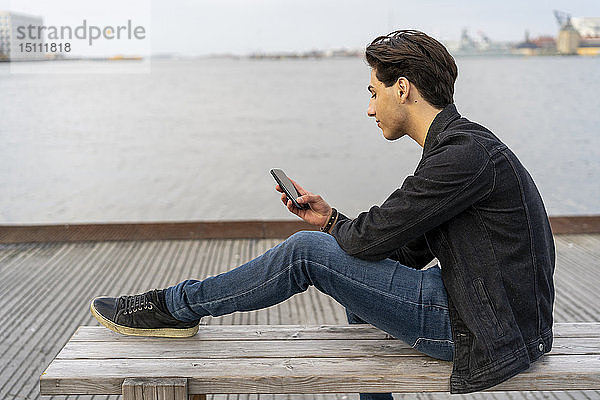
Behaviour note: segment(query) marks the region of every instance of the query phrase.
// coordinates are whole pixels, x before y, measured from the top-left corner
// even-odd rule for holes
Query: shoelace
[[[125,308],[123,315],[131,314],[143,310],[153,310],[153,304],[145,294],[139,294],[141,295],[128,296],[124,296],[120,299],[122,303],[121,306]]]

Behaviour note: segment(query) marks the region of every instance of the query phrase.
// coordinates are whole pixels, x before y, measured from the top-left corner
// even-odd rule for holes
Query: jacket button
[[[544,345],[543,343],[539,343],[538,348],[540,352],[543,352],[544,350]]]

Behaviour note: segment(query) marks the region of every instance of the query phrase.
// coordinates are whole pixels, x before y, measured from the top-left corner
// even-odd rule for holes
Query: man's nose
[[[367,113],[369,117],[375,117],[375,108],[373,104],[373,103],[372,99],[369,103],[368,110],[367,108]]]

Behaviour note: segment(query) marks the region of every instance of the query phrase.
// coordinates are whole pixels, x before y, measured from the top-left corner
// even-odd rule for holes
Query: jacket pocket
[[[476,309],[480,309],[482,312],[480,321],[486,332],[492,334],[494,338],[500,338],[506,333],[502,329],[493,306],[489,298],[482,279],[480,278],[476,278],[473,283],[480,303]]]

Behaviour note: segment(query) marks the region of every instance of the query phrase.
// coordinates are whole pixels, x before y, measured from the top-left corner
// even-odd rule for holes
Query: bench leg
[[[187,385],[187,379],[183,378],[129,378],[124,380],[122,387],[123,400],[188,400]]]

